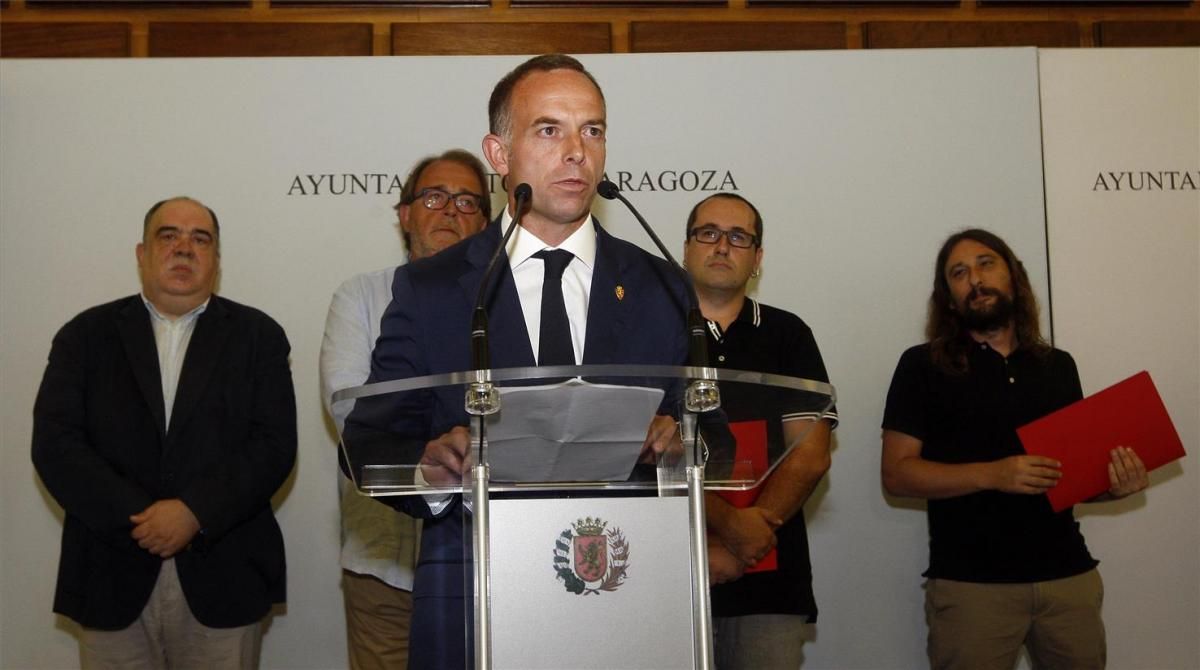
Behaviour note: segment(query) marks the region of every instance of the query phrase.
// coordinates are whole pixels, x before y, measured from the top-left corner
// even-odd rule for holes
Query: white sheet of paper
[[[656,388],[588,383],[577,378],[558,384],[537,386],[500,388],[502,410],[487,419],[488,458],[492,481],[521,482],[592,481],[620,481],[628,478],[641,451],[651,421],[661,403],[665,391]]]

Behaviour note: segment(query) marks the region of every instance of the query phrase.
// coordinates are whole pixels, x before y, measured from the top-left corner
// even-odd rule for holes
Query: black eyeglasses
[[[434,210],[442,210],[452,201],[459,212],[466,214],[473,214],[480,210],[482,196],[468,192],[450,193],[442,189],[430,187],[422,190],[414,196],[414,201],[420,200],[427,209]]]
[[[714,227],[692,228],[689,232],[689,237],[693,238],[699,243],[711,245],[715,245],[725,236],[730,246],[738,248],[749,248],[757,244],[758,239],[756,235],[737,230],[724,231]]]

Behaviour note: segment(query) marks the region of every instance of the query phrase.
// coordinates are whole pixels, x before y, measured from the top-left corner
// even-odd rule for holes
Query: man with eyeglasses
[[[763,408],[771,402],[726,394],[723,406],[731,421],[765,421],[768,435],[789,444],[800,440],[775,471],[749,497],[709,494],[706,499],[712,607],[716,666],[722,670],[799,667],[807,625],[816,621],[817,611],[813,591],[803,506],[830,465],[830,434],[837,422],[836,409],[822,414],[800,413],[766,416]],[[746,295],[749,281],[759,276],[763,255],[763,223],[757,207],[737,194],[719,193],[699,202],[688,215],[684,259],[698,295],[702,314],[707,320],[710,364],[714,367],[771,373],[828,382],[828,376],[811,330],[797,315],[759,303]]]
[[[82,668],[257,668],[264,620],[273,604],[285,602],[285,545],[270,500],[291,472],[297,448],[296,417],[288,341],[280,325],[263,313],[215,294],[220,258],[220,228],[214,211],[192,198],[176,197],[155,203],[143,218],[143,240],[135,246],[142,292],[81,312],[56,334],[34,408],[32,455],[38,474],[65,514],[54,611],[79,622]]]
[[[338,479],[342,527],[342,581],[350,665],[353,670],[403,668],[407,663],[412,612],[414,570],[419,546],[420,522],[376,500],[358,494],[349,478],[339,472]],[[396,211],[409,262],[426,258],[482,230],[491,213],[486,174],[479,158],[459,148],[421,159],[406,177]],[[322,398],[340,433],[344,426],[345,412],[335,411],[330,399],[335,391],[363,384],[370,371],[371,353],[380,332],[380,321],[391,299],[395,266],[354,276],[339,287],[329,308],[320,356]]]
[[[490,218],[491,205],[487,187],[487,176],[481,161],[470,153],[460,149],[452,149],[439,156],[427,157],[414,166],[403,186],[400,202],[395,207],[409,259],[416,260],[430,256],[480,231]]]

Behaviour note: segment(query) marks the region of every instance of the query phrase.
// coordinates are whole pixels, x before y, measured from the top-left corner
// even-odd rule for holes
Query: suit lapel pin
[[[615,288],[615,295],[618,301],[622,301],[625,296],[625,290],[623,286],[617,285]]]

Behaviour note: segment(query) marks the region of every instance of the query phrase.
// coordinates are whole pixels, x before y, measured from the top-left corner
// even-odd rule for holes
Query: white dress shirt
[[[575,255],[566,267],[562,279],[562,291],[570,328],[576,365],[581,363],[586,335],[588,302],[596,253],[596,234],[590,213],[583,224],[557,247],[552,247],[524,228],[519,226],[510,238],[506,248],[531,346],[537,360],[539,353],[540,333],[541,297],[544,275],[544,261],[532,255],[543,250],[562,249]],[[507,228],[512,218],[506,208],[502,218],[502,230]]]
[[[186,352],[198,318],[207,308],[208,300],[182,316],[173,318],[163,314],[142,293],[141,297],[149,313],[156,343],[165,413],[165,426],[169,430],[170,422],[179,379]]]

